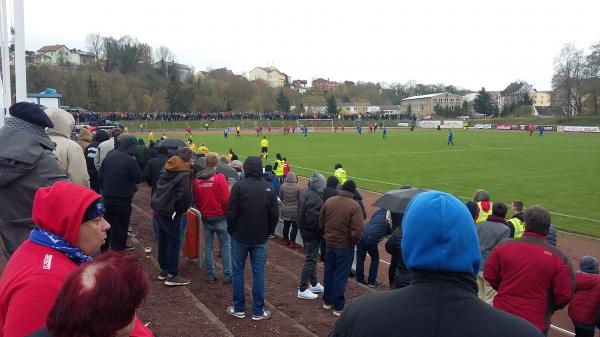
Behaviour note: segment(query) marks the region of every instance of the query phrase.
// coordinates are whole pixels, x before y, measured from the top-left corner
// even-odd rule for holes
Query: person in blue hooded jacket
[[[330,336],[376,336],[380,337],[395,336],[431,336],[462,337],[541,336],[540,331],[527,321],[493,308],[478,298],[475,277],[480,269],[481,257],[477,236],[471,215],[464,204],[452,195],[437,191],[428,191],[415,196],[407,208],[402,224],[403,236],[401,244],[402,252],[406,265],[411,273],[411,285],[397,290],[367,294],[353,300],[346,307],[337,321]]]

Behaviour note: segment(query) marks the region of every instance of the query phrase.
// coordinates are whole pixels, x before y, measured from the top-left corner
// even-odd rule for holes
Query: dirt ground
[[[269,242],[266,272],[266,288],[265,292],[266,308],[273,311],[272,319],[258,322],[252,321],[248,315],[245,319],[238,319],[226,314],[225,309],[232,301],[231,286],[223,286],[220,281],[209,285],[204,281],[206,274],[203,268],[181,256],[181,275],[191,279],[191,284],[186,287],[167,288],[157,278],[159,270],[156,258],[158,241],[153,238],[149,201],[149,187],[140,184],[140,189],[135,198],[131,223],[137,236],[129,241],[136,247],[133,253],[140,258],[151,281],[151,289],[150,294],[138,313],[141,319],[160,336],[275,336],[327,336],[335,322],[335,317],[332,313],[321,308],[322,303],[320,299],[311,301],[297,299],[296,295],[303,258],[303,250],[289,248],[283,244],[283,240],[277,237]],[[583,255],[600,255],[600,240],[559,232],[559,246],[571,259],[577,270],[578,258]],[[350,279],[345,298],[350,299],[374,291],[388,291],[387,286],[373,290]],[[569,331],[574,331],[572,325],[566,314],[566,309],[553,314],[553,324]],[[389,262],[390,258],[383,248],[383,242],[380,247],[380,258],[379,279],[387,283],[387,266],[385,262]],[[380,195],[369,191],[361,191],[369,216],[375,209],[371,205]],[[246,278],[246,299],[248,308],[251,302],[251,275],[247,269]],[[549,335],[555,337],[569,335],[553,329]],[[145,257],[143,247],[152,247],[151,257]],[[218,275],[222,276],[220,266],[220,259],[216,257]],[[319,279],[322,280],[323,264],[319,264]],[[4,268],[6,261],[0,258],[0,268]]]

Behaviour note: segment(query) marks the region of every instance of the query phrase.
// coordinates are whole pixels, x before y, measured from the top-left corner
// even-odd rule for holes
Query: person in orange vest
[[[491,216],[492,210],[492,204],[490,201],[490,195],[488,191],[481,189],[475,191],[473,198],[473,201],[477,203],[478,210],[478,214],[475,222],[485,221],[490,214]]]

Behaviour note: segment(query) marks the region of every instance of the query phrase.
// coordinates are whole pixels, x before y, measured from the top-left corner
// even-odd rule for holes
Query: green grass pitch
[[[512,200],[522,200],[527,207],[538,203],[551,211],[552,221],[559,229],[600,237],[600,135],[547,132],[540,138],[536,132],[532,137],[527,132],[454,130],[454,147],[447,146],[447,131],[428,130],[410,131],[389,131],[387,140],[383,140],[381,132],[370,134],[364,129],[360,136],[347,127],[345,132],[311,132],[306,140],[299,133],[283,136],[278,128],[271,133],[264,131],[270,143],[268,163],[272,164],[278,152],[287,157],[292,169],[301,175],[306,176],[316,169],[327,176],[333,172],[335,163],[341,163],[360,188],[383,192],[406,185],[446,191],[467,200],[478,187],[490,191],[493,201],[503,201],[509,205]],[[258,155],[260,151],[259,138],[254,134],[243,134],[238,140],[231,131],[228,139],[216,134],[203,135],[201,131],[195,131],[194,142],[198,145],[205,142],[210,150],[225,154],[230,147],[240,156]],[[174,135],[183,139],[184,135]]]

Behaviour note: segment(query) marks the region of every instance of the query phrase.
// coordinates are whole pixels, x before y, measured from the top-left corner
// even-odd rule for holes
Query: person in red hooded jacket
[[[33,200],[32,218],[37,227],[31,232],[29,237],[14,253],[8,263],[0,279],[0,337],[23,337],[45,326],[47,316],[51,309],[63,284],[71,272],[100,252],[101,245],[105,242],[106,234],[110,226],[104,219],[105,208],[101,196],[89,188],[67,182],[57,182],[51,186],[38,189]],[[131,336],[154,336],[137,318]]]
[[[600,310],[600,278],[598,265],[598,261],[592,256],[583,256],[580,260],[580,272],[576,272],[576,290],[573,299],[569,305],[568,313],[574,324],[576,337],[594,337],[595,314]]]
[[[477,205],[477,216],[473,219],[477,222],[486,221],[488,216],[492,214],[492,204],[490,200],[490,195],[488,191],[481,189],[479,189],[474,192],[473,200]]]

